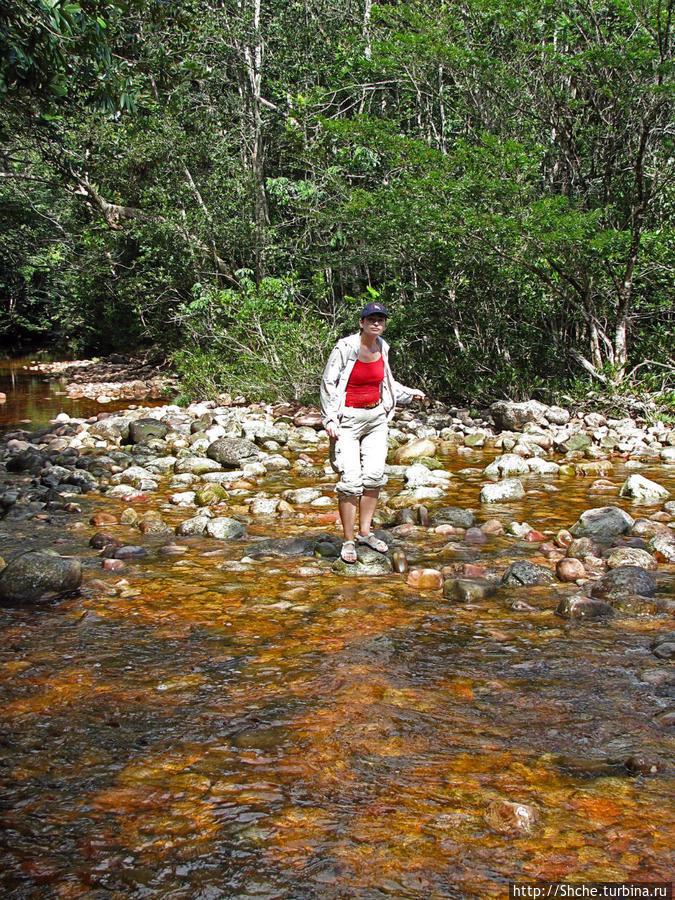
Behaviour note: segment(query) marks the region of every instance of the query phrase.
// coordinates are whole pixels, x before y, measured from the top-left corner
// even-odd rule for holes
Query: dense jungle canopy
[[[157,346],[175,359],[190,393],[202,396],[220,386],[259,396],[312,397],[329,343],[350,328],[364,299],[381,298],[393,311],[388,333],[397,351],[397,374],[441,398],[517,397],[590,380],[607,388],[630,382],[673,393],[675,169],[672,0],[426,0],[376,3],[371,0],[189,0],[0,0],[0,330],[6,347],[50,345],[81,354]]]

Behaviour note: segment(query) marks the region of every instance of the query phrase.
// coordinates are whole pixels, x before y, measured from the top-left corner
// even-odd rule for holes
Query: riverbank
[[[116,354],[107,357],[84,360],[42,362],[36,359],[25,364],[26,371],[44,375],[47,380],[63,381],[66,397],[75,400],[86,398],[102,403],[118,400],[168,399],[176,395],[178,388],[177,381],[170,371],[167,363],[154,352],[147,355],[125,356]]]

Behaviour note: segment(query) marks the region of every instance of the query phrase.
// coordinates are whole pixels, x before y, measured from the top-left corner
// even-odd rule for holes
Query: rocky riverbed
[[[497,403],[478,418],[461,409],[406,410],[398,414],[390,433],[389,482],[377,515],[377,532],[391,547],[384,556],[360,547],[356,565],[343,564],[326,439],[316,410],[231,403],[129,409],[80,420],[64,415],[39,432],[8,432],[1,451],[0,592],[10,659],[5,664],[11,724],[47,713],[40,700],[25,700],[34,659],[20,659],[21,629],[64,628],[73,621],[81,640],[114,621],[133,645],[132,622],[163,634],[209,642],[218,628],[237,651],[226,655],[234,667],[267,634],[270,655],[259,645],[256,675],[246,689],[259,698],[267,693],[266,665],[293,695],[292,661],[304,650],[332,656],[329,693],[342,697],[342,727],[357,728],[352,704],[375,687],[412,717],[451,704],[465,746],[477,752],[476,727],[493,735],[479,744],[495,765],[468,755],[457,769],[457,746],[435,763],[476,788],[474,799],[420,812],[413,778],[407,785],[405,840],[425,821],[428,844],[416,857],[429,885],[439,878],[437,855],[455,860],[456,876],[472,897],[471,877],[461,861],[469,845],[480,860],[477,897],[491,895],[495,876],[488,861],[496,846],[492,834],[522,841],[532,865],[503,849],[501,872],[541,877],[603,873],[598,857],[575,850],[555,850],[556,867],[543,864],[557,830],[548,807],[570,803],[578,814],[581,790],[596,830],[620,832],[620,822],[644,788],[616,786],[652,778],[652,800],[658,804],[672,787],[675,577],[675,431],[666,424],[584,415],[536,403]],[[442,725],[446,712],[419,722],[400,746],[374,724],[371,744],[360,728],[350,733],[362,752],[407,759],[429,778],[426,737]],[[204,661],[174,671],[164,652],[153,663],[165,671],[153,690],[188,699],[202,710],[196,733],[209,716],[198,695],[205,682]],[[625,850],[612,856],[612,880],[665,872],[632,818]],[[293,818],[247,838],[248,860],[264,858],[276,872],[278,829],[318,831],[336,854],[320,813],[309,819],[296,811]],[[208,789],[184,788],[186,803],[211,835],[214,775],[208,771]],[[381,656],[393,639],[416,666],[368,674],[371,655]],[[552,711],[563,697],[588,710],[561,741]],[[361,629],[380,642],[354,661],[354,633],[345,627],[353,604],[361,605]],[[289,712],[267,715],[258,700],[244,715],[284,723],[301,743],[310,724],[289,726]],[[498,725],[484,699],[491,692],[513,706],[513,726]],[[339,784],[340,757],[330,750],[332,723],[315,748],[336,776],[325,783]],[[533,758],[526,754],[519,703],[539,730]],[[542,672],[569,665],[577,683],[546,687]],[[140,833],[121,842],[133,857],[136,888],[143,841]],[[408,872],[404,896],[431,896]],[[108,665],[138,665],[116,645]],[[113,874],[91,875],[95,884],[120,888]],[[444,634],[453,634],[454,662],[443,651]],[[354,863],[360,838],[339,851]],[[303,869],[307,855],[296,845],[293,865]],[[42,669],[51,690],[68,691],[65,672],[56,687]],[[280,788],[266,786],[275,816]],[[500,758],[512,773],[506,780],[496,777]],[[378,881],[383,873],[372,858],[365,866]],[[398,808],[393,794],[380,802],[395,815]],[[234,704],[242,684],[228,677]],[[424,673],[444,690],[429,694]],[[166,837],[170,824],[146,824]],[[519,763],[509,756],[517,745],[525,755]],[[288,628],[306,636],[288,644]],[[393,853],[398,879],[406,869]],[[334,863],[335,892],[343,884]],[[151,889],[161,896],[171,879]],[[103,844],[93,857],[109,860]],[[200,890],[211,882],[195,875]]]

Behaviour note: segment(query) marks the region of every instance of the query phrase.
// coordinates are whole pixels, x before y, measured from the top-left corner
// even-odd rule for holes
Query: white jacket
[[[322,420],[324,428],[330,423],[339,424],[344,412],[347,384],[360,350],[361,337],[358,333],[341,339],[336,345],[329,356],[322,378],[320,393]],[[384,378],[380,387],[380,393],[384,409],[389,420],[393,417],[397,404],[409,404],[414,396],[412,390],[396,382],[392,375],[388,360],[389,346],[383,338],[377,337],[384,363]]]

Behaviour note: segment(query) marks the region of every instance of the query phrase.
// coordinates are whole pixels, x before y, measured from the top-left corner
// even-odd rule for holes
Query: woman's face
[[[360,320],[361,327],[363,332],[366,336],[374,338],[380,336],[385,330],[387,321],[386,316],[379,314],[372,314]]]

